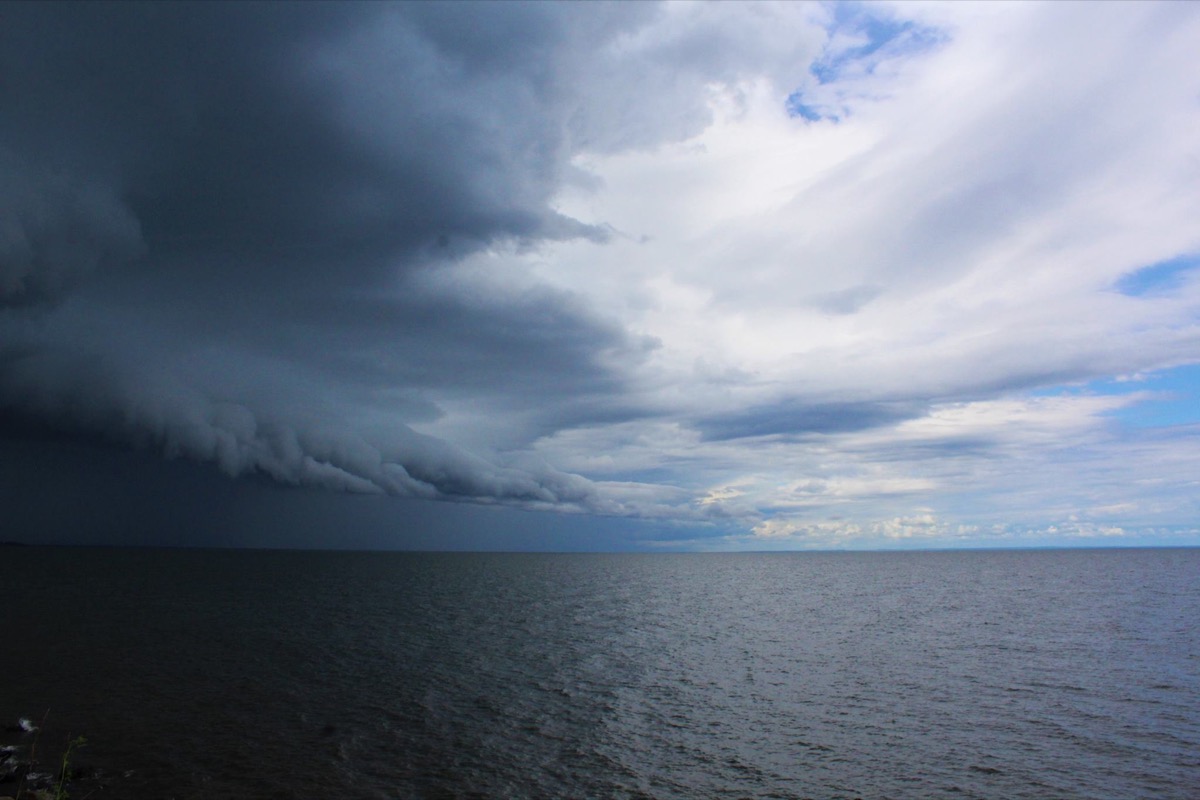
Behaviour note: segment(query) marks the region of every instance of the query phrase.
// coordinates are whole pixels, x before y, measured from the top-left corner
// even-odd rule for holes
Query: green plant
[[[67,747],[63,754],[61,762],[61,767],[59,779],[53,795],[53,800],[67,800],[68,794],[66,787],[70,774],[70,758],[74,750],[78,748],[86,745],[86,740],[83,736],[79,736],[74,739],[68,741]]]

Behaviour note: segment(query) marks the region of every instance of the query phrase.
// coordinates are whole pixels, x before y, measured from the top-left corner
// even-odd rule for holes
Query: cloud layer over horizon
[[[705,549],[1122,541],[1200,543],[1200,412],[1185,410],[1200,388],[1200,74],[1191,66],[1200,40],[1200,11],[1188,4],[407,3],[183,4],[20,4],[5,8],[0,43],[0,435],[30,430],[210,463],[227,473],[322,489],[660,521],[676,530],[662,545]]]

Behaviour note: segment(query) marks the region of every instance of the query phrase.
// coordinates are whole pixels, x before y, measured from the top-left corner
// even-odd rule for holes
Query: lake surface
[[[0,727],[27,716],[42,725],[38,744],[48,755],[71,734],[88,737],[78,762],[102,771],[93,798],[959,798],[1195,798],[1200,792],[1200,549],[653,555],[422,554],[108,549],[0,548]],[[4,741],[30,744],[34,735],[9,732]]]

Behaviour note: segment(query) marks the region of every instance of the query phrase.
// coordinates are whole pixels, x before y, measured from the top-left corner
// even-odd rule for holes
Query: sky
[[[405,549],[724,550],[1200,545],[1200,4],[1190,3],[340,3],[4,4],[0,17],[0,540],[60,543]]]

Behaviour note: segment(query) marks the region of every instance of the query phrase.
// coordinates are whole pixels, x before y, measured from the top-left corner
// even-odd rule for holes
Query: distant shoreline
[[[39,549],[82,549],[211,552],[402,555],[582,555],[720,556],[725,555],[822,555],[968,553],[985,553],[1125,551],[1200,550],[1200,544],[1114,544],[929,547],[855,548],[820,548],[806,549],[706,551],[702,550],[600,550],[503,550],[335,548],[323,547],[274,547],[196,544],[136,544],[81,542],[36,542],[0,541],[0,547]]]

